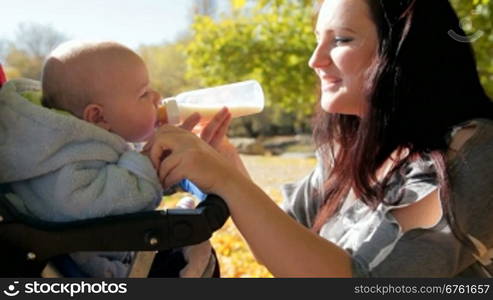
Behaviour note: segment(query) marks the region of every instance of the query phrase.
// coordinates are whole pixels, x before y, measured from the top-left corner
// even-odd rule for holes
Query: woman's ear
[[[106,130],[107,130],[111,129],[107,121],[105,120],[104,115],[103,107],[101,105],[97,104],[90,104],[85,107],[85,108],[83,112],[83,119],[88,122],[93,124]]]

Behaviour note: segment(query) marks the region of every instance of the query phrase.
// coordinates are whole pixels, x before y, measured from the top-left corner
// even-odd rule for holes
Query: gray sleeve
[[[283,195],[284,200],[280,207],[291,216],[298,222],[309,228],[313,226],[313,221],[316,215],[320,205],[323,201],[322,196],[324,172],[322,164],[319,162],[313,171],[308,175],[298,182],[286,184],[281,187],[281,191]]]
[[[425,198],[428,194],[437,188],[436,171],[432,162],[427,159],[412,162],[397,172],[390,183],[385,198],[385,203],[378,209],[382,219],[370,237],[353,253],[352,262],[353,277],[450,277],[454,272],[459,246],[450,230],[441,231],[438,227],[442,227],[446,224],[444,220],[433,228],[427,229],[414,229],[402,234],[397,221],[391,213],[392,210],[414,204]]]
[[[422,228],[413,229],[405,233],[398,239],[390,253],[376,266],[371,267],[364,254],[354,255],[352,263],[353,276],[358,277],[452,277],[457,276],[477,262],[472,254],[473,250],[464,245],[455,237],[445,219],[444,217],[435,227],[426,229]],[[493,249],[493,130],[487,131],[483,130],[466,143],[458,157],[448,165],[448,172],[450,183],[450,202],[460,226],[466,236],[471,235],[482,242],[486,248]],[[423,184],[419,181],[411,180],[415,188]],[[412,191],[408,191],[402,195],[412,195]],[[492,269],[491,262],[487,268]],[[411,203],[405,199],[404,203]],[[473,276],[482,276],[478,273]]]
[[[26,208],[34,215],[45,220],[60,222],[106,216],[153,209],[159,204],[162,196],[162,189],[154,169],[148,158],[134,151],[127,151],[122,154],[116,163],[109,163],[102,161],[95,161],[79,162],[67,165],[56,171],[44,176],[13,184],[14,191],[24,200]]]
[[[385,201],[378,210],[382,219],[373,232],[371,237],[367,238],[352,257],[352,265],[353,277],[432,277],[449,276],[453,272],[450,268],[455,257],[442,254],[444,250],[457,245],[453,236],[450,232],[442,232],[436,227],[445,225],[444,220],[434,228],[426,229],[415,229],[402,234],[397,221],[391,214],[391,210],[411,205],[420,201],[437,188],[436,170],[432,162],[428,158],[410,163],[395,174],[386,191]]]
[[[416,229],[407,232],[400,238],[388,256],[380,263],[371,269],[368,266],[368,262],[360,255],[353,256],[352,263],[353,277],[452,277],[456,275],[474,262],[472,255],[466,255],[464,247],[458,242],[449,230],[440,231],[436,230]]]

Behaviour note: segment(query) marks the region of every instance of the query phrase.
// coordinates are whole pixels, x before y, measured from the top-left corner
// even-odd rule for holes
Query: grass
[[[299,180],[309,173],[315,165],[315,159],[311,158],[296,158],[268,156],[252,156],[242,155],[242,159],[254,182],[262,188],[276,203],[280,204],[282,200],[280,188],[282,184]],[[269,271],[255,260],[248,247],[238,231],[230,219],[229,219],[224,226],[213,235],[211,242],[217,254],[221,268],[221,277],[272,277]],[[171,198],[166,200],[166,206],[171,207],[181,195],[176,195]]]

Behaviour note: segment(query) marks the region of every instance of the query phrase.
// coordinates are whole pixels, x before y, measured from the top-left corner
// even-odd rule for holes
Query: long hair
[[[319,109],[314,124],[314,139],[322,155],[324,164],[329,171],[329,175],[324,184],[324,201],[316,218],[312,229],[318,232],[329,217],[337,211],[350,190],[367,205],[375,209],[383,201],[386,184],[394,172],[406,162],[415,158],[430,157],[435,165],[444,213],[456,237],[465,244],[472,246],[457,224],[449,199],[449,187],[446,168],[447,134],[454,125],[475,118],[493,119],[493,105],[480,83],[473,51],[470,43],[459,42],[450,37],[448,31],[453,30],[460,35],[467,36],[459,25],[458,17],[447,0],[366,0],[377,29],[379,41],[377,54],[373,64],[367,72],[367,84],[365,91],[366,110],[361,117],[326,113]],[[392,153],[407,153],[381,181],[376,180],[376,172],[388,160]]]

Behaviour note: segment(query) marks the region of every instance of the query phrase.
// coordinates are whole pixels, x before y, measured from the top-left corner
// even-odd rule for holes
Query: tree
[[[189,71],[187,75],[191,78],[198,78],[202,86],[211,86],[249,79],[256,79],[262,84],[267,100],[267,110],[270,121],[281,127],[289,114],[298,128],[306,127],[309,122],[308,116],[312,114],[316,98],[316,76],[308,66],[308,60],[315,45],[315,38],[313,32],[313,1],[308,0],[302,1],[287,0],[261,1],[253,6],[244,1],[233,0],[231,13],[216,21],[208,16],[197,16],[193,25],[193,38],[187,48]]]
[[[40,58],[44,58],[59,44],[67,40],[66,36],[52,27],[51,25],[46,25],[35,23],[21,23],[18,28],[15,37],[15,43],[17,48],[22,50],[31,57]]]
[[[461,19],[462,28],[471,36],[477,33],[481,34],[478,39],[471,40],[475,52],[478,65],[478,68],[482,83],[489,95],[493,98],[493,59],[492,61],[493,53],[493,1],[489,0],[451,0],[453,5]]]
[[[193,7],[193,11],[194,15],[196,15],[209,16],[214,18],[216,16],[217,10],[218,5],[217,0],[195,0],[195,3]]]
[[[0,39],[0,64],[5,61],[6,58],[9,50],[9,41],[6,39]]]
[[[138,49],[138,52],[146,63],[150,74],[151,84],[156,90],[160,92],[163,97],[168,97],[173,96],[185,90],[193,89],[197,87],[198,83],[192,79],[188,79],[184,76],[187,70],[186,59],[183,48],[185,42],[183,41],[175,44],[171,44],[158,46],[143,46]]]
[[[201,85],[206,86],[217,85],[252,78],[259,80],[264,88],[268,101],[266,110],[270,123],[282,127],[284,122],[294,122],[299,128],[307,124],[316,102],[316,79],[312,70],[308,68],[307,62],[315,45],[315,39],[313,34],[314,14],[313,6],[316,1],[306,0],[260,0],[256,1],[238,0],[231,0],[232,11],[227,15],[215,19],[208,16],[196,16],[193,26],[193,38],[187,48],[189,71],[187,75],[192,78],[198,78]],[[493,96],[493,21],[493,0],[451,0],[461,19],[464,30],[470,35],[479,30],[484,34],[477,40],[471,41],[475,50],[481,80],[490,96]],[[249,122],[249,118],[242,118],[242,122]],[[244,126],[254,127],[251,123]]]
[[[19,25],[15,35],[15,42],[9,45],[5,58],[6,64],[9,68],[17,70],[17,71],[20,76],[34,79],[40,79],[42,65],[45,58],[56,46],[67,39],[65,35],[57,31],[49,25],[44,25],[33,23],[26,24],[24,23]]]
[[[23,51],[16,48],[12,46],[10,49],[6,58],[6,65],[9,70],[9,78],[21,77],[35,79],[39,79],[42,65],[42,61],[33,58],[29,56]]]

